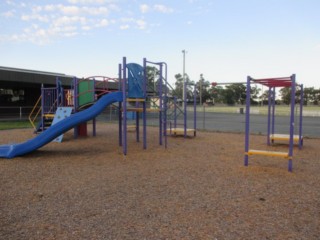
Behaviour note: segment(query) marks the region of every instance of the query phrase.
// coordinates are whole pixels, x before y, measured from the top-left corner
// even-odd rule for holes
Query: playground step
[[[270,138],[273,142],[273,140],[278,140],[289,141],[290,139],[290,135],[286,134],[270,134]],[[293,135],[293,140],[296,142],[300,141],[299,140],[299,135]],[[303,136],[301,136],[301,139],[303,139]]]
[[[269,156],[278,157],[289,158],[289,156],[287,152],[268,151],[264,150],[256,150],[250,149],[247,153],[247,155],[260,155]]]
[[[172,129],[167,129],[167,134],[174,135],[184,135],[184,128],[170,128]],[[193,133],[194,137],[196,134],[196,130],[194,129],[186,129],[186,134],[191,133]]]
[[[42,132],[51,126],[52,122],[54,118],[54,114],[45,114],[43,117],[43,121],[40,121],[37,126],[36,130],[33,132],[37,134],[38,133]]]
[[[128,113],[129,111],[136,112],[143,112],[143,108],[127,108]],[[146,108],[146,112],[159,112],[160,110],[161,109]]]
[[[147,99],[141,98],[127,98],[127,102],[145,102],[146,100]]]

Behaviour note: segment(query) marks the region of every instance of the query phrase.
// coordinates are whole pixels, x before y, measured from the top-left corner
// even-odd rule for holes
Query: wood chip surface
[[[320,139],[305,139],[302,151],[295,147],[293,161],[293,173],[287,172],[287,159],[262,156],[249,156],[249,167],[244,167],[244,134],[208,132],[197,132],[196,138],[168,137],[168,148],[159,145],[158,128],[148,128],[147,149],[143,151],[142,142],[136,142],[135,132],[128,132],[128,155],[124,156],[118,144],[118,126],[106,123],[98,123],[96,137],[90,136],[92,126],[88,126],[89,137],[73,139],[73,130],[66,133],[62,143],[51,143],[32,153],[9,160],[0,158],[0,239],[78,239],[209,239],[213,240],[228,239],[320,239]],[[18,143],[34,137],[31,129],[0,131],[0,144]],[[266,146],[266,136],[255,135],[250,137],[250,148],[274,151],[287,151],[288,146],[283,144],[272,146]]]

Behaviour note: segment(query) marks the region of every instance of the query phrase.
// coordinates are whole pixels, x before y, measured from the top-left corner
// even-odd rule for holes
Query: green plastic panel
[[[95,100],[94,93],[95,95],[94,86],[94,81],[90,80],[86,81],[81,81],[78,86],[78,103],[79,107],[80,107],[87,104],[93,103]]]

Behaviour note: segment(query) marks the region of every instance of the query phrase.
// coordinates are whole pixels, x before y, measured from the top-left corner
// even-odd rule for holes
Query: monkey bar
[[[248,167],[248,159],[250,155],[262,155],[267,156],[282,157],[288,159],[288,171],[292,172],[292,167],[293,147],[294,141],[298,141],[300,149],[302,146],[303,141],[302,132],[302,118],[303,96],[303,85],[296,84],[296,78],[295,73],[289,77],[273,78],[258,79],[254,79],[249,76],[247,77],[246,102],[245,141],[245,146],[244,165]],[[268,110],[268,129],[267,142],[270,146],[270,139],[273,143],[274,140],[289,140],[289,146],[288,153],[284,152],[269,151],[249,149],[250,121],[250,93],[251,83],[258,83],[263,85],[269,87]],[[275,87],[290,87],[291,94],[290,107],[290,119],[289,126],[290,128],[289,135],[285,135],[283,134],[279,135],[274,134],[275,104]],[[301,91],[300,100],[300,112],[299,131],[299,135],[294,135],[294,112],[295,103],[296,87],[300,87]]]

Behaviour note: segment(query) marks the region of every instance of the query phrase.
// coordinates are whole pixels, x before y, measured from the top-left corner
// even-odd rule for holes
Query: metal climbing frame
[[[294,146],[294,112],[295,102],[296,88],[300,87],[301,91],[300,100],[300,110],[299,133],[299,149],[302,145],[302,118],[303,96],[303,85],[296,84],[296,78],[295,73],[289,77],[279,78],[254,79],[249,76],[247,77],[246,102],[246,111],[245,118],[246,116],[245,129],[245,148],[244,165],[248,167],[248,159],[250,155],[259,155],[281,157],[288,159],[288,171],[292,172],[293,144]],[[290,125],[289,142],[289,148],[288,152],[263,151],[259,150],[249,149],[250,122],[250,103],[251,93],[250,95],[251,82],[258,83],[263,85],[269,87],[268,110],[268,138],[267,143],[270,144],[270,135],[274,134],[275,112],[275,87],[291,87],[290,115],[290,120],[289,127]]]
[[[146,114],[147,110],[146,106],[147,90],[147,75],[146,71],[148,62],[150,64],[158,65],[160,69],[159,94],[160,103],[159,118],[159,144],[162,145],[162,131],[164,132],[165,140],[165,147],[167,147],[166,126],[166,104],[163,102],[166,102],[167,91],[165,87],[164,95],[162,91],[163,81],[163,66],[165,66],[165,75],[167,75],[167,67],[166,63],[162,62],[151,62],[146,60],[146,58],[143,59],[143,67],[137,64],[127,63],[126,57],[123,57],[122,65],[119,63],[119,77],[121,84],[120,88],[122,92],[123,96],[123,102],[119,106],[121,110],[119,116],[119,145],[123,147],[123,154],[126,155],[127,153],[127,113],[129,109],[127,105],[127,101],[135,102],[136,106],[135,110],[137,115],[136,120],[136,139],[139,143],[139,112],[142,112],[143,128],[143,149],[147,149],[147,116]],[[142,103],[142,109],[137,106]]]

